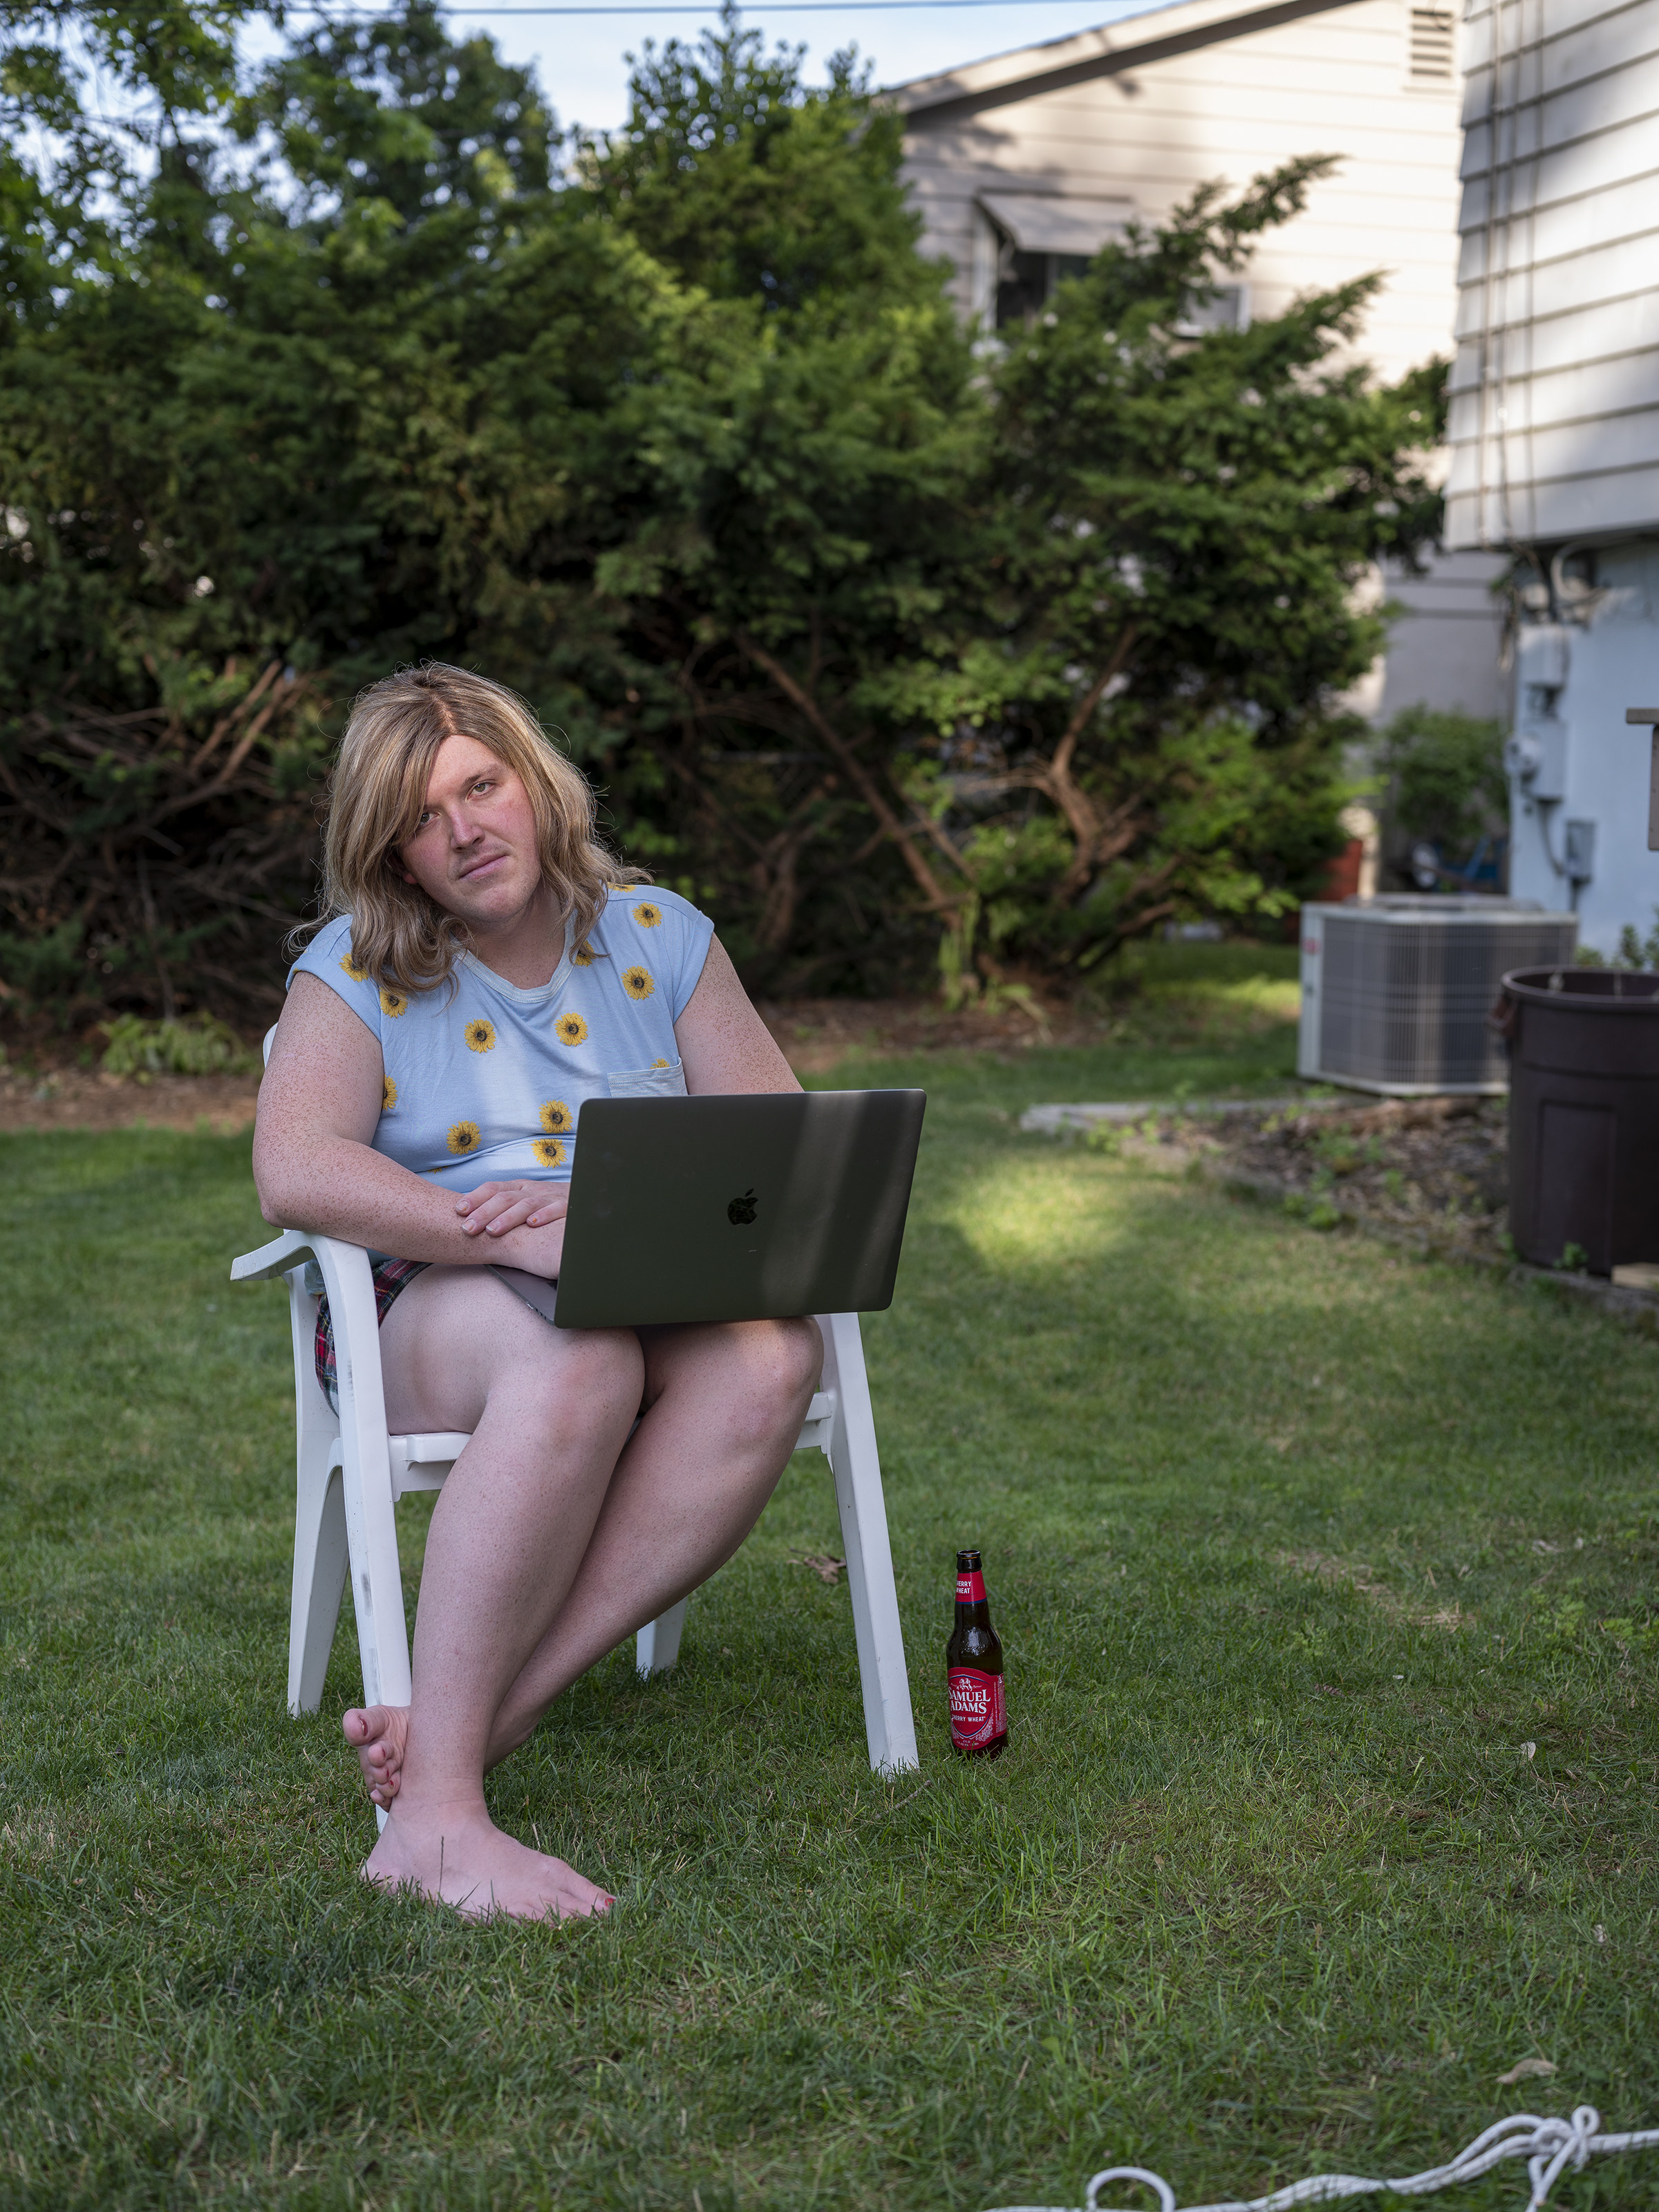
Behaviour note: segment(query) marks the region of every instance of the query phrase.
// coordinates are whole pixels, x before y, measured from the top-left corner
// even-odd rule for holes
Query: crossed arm
[[[372,1139],[380,1117],[384,1069],[379,1042],[338,995],[316,976],[301,975],[287,998],[260,1091],[253,1148],[253,1170],[264,1218],[275,1226],[307,1229],[410,1259],[462,1265],[506,1263],[551,1278],[559,1272],[568,1186],[537,1181],[490,1183],[459,1198],[372,1150]],[[787,1091],[800,1088],[786,1060],[757,1016],[719,940],[714,939],[696,989],[674,1028],[689,1091],[694,1094]]]

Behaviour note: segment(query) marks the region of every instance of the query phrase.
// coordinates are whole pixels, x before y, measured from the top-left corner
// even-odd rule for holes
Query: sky
[[[743,25],[763,32],[769,49],[780,40],[806,45],[808,81],[823,82],[828,55],[851,44],[873,60],[876,82],[890,86],[1146,11],[1147,0],[961,0],[894,5],[894,0],[866,0],[864,6],[830,0],[807,11],[760,6],[743,9]],[[578,123],[597,131],[616,128],[626,118],[627,52],[639,49],[646,39],[694,40],[702,27],[717,21],[717,4],[698,7],[680,0],[665,5],[619,7],[617,0],[593,0],[605,13],[565,14],[532,9],[529,0],[511,0],[501,8],[445,8],[455,31],[482,29],[493,38],[504,58],[517,63],[533,61],[543,91],[565,128]],[[378,12],[372,2],[350,10],[356,15]],[[296,7],[291,20],[305,20]]]

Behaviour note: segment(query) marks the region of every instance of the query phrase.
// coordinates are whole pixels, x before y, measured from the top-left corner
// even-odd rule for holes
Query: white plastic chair
[[[461,1433],[393,1435],[388,1433],[370,1261],[362,1247],[294,1230],[233,1262],[233,1282],[287,1279],[295,1376],[297,1498],[289,1640],[288,1708],[295,1715],[318,1711],[349,1565],[366,1704],[407,1705],[410,1698],[410,1663],[395,1522],[395,1502],[408,1492],[439,1489],[470,1437]],[[817,1316],[825,1349],[821,1387],[811,1401],[797,1449],[816,1447],[829,1457],[835,1481],[850,1593],[872,1767],[887,1772],[917,1766],[918,1758],[874,1426],[858,1318],[851,1313]],[[307,1261],[315,1261],[329,1299],[337,1356],[337,1418],[316,1378],[313,1342],[318,1297],[307,1287]],[[636,1667],[645,1677],[676,1663],[688,1601],[684,1599],[637,1633]]]

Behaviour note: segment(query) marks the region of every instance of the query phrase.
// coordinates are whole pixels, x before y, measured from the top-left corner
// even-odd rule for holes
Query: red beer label
[[[990,1743],[1006,1731],[1003,1677],[969,1668],[951,1668],[948,1672],[952,1745],[960,1749],[974,1749]]]
[[[965,1573],[958,1572],[956,1583],[956,1601],[959,1603],[967,1602],[985,1602],[988,1597],[982,1571],[975,1570]]]

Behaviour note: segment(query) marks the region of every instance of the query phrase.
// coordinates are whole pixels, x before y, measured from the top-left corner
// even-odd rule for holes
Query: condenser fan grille
[[[1304,920],[1304,988],[1312,999],[1304,1024],[1302,1073],[1386,1091],[1495,1091],[1504,1087],[1507,1070],[1500,1040],[1487,1022],[1504,972],[1572,961],[1577,932],[1573,917],[1532,912],[1444,915],[1380,908],[1310,908]]]

